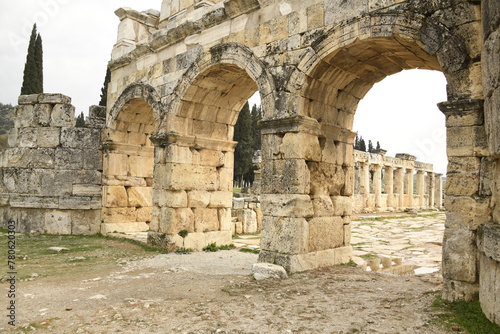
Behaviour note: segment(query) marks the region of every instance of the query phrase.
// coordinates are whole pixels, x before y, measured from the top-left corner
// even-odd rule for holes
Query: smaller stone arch
[[[180,116],[183,102],[188,102],[189,98],[186,94],[193,93],[193,86],[211,76],[214,77],[216,72],[220,70],[229,70],[233,71],[234,75],[240,75],[242,80],[247,80],[243,84],[236,81],[225,87],[220,87],[220,93],[223,95],[232,93],[230,89],[237,90],[240,86],[241,90],[240,94],[241,96],[240,101],[233,101],[232,109],[239,111],[248,98],[248,92],[257,90],[260,92],[264,117],[269,117],[274,112],[275,90],[275,85],[271,75],[263,64],[248,47],[232,42],[217,45],[212,47],[209,51],[201,54],[186,71],[177,84],[176,87],[170,96],[165,98],[166,108],[170,116]],[[217,83],[211,81],[210,85],[215,88]],[[169,127],[162,123],[162,128]],[[254,82],[254,87],[249,87],[252,85],[250,81]],[[244,85],[250,88],[245,90]]]
[[[165,110],[159,94],[154,87],[143,83],[133,83],[125,88],[113,105],[108,113],[106,121],[108,129],[115,129],[117,119],[119,114],[130,101],[134,100],[141,99],[151,108],[155,122],[155,124],[159,124],[162,114]]]

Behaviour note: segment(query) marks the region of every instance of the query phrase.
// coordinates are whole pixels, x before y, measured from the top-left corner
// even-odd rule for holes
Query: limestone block
[[[93,170],[102,170],[103,168],[103,158],[102,153],[98,150],[84,150],[86,149],[82,150],[83,156],[83,167],[84,169]]]
[[[268,263],[257,263],[252,265],[252,271],[253,275],[256,280],[261,280],[271,278],[280,279],[284,279],[289,278],[284,268],[280,266]]]
[[[276,252],[292,254],[296,254],[307,253],[308,247],[309,223],[303,218],[290,218],[278,217],[264,216],[263,221],[261,243],[261,249]]]
[[[154,189],[152,194],[153,198],[153,203],[161,207],[165,207],[180,208],[188,206],[188,197],[186,191],[176,191],[164,190]]]
[[[136,212],[135,208],[120,207],[116,207],[110,208],[108,207],[103,209],[102,214],[102,218],[104,223],[121,223],[136,222]]]
[[[445,206],[447,210],[447,218],[445,224],[446,228],[458,228],[467,227],[472,230],[476,230],[479,225],[491,220],[491,213],[489,207],[489,201],[487,198],[483,199],[475,199],[465,196],[445,196]]]
[[[315,195],[340,195],[345,185],[345,173],[342,167],[337,165],[327,163],[319,162],[308,162],[309,172],[310,170],[311,189],[311,193]]]
[[[486,98],[484,103],[485,125],[487,133],[489,140],[489,145],[490,151],[494,154],[499,154],[500,150],[500,132],[497,128],[497,125],[500,121],[500,113],[497,111],[500,110],[500,87],[493,91],[491,96]]]
[[[128,206],[135,207],[150,207],[153,205],[152,200],[152,187],[127,187],[128,201]]]
[[[310,217],[314,216],[314,212],[313,203],[309,195],[285,194],[278,194],[274,195],[270,194],[263,194],[261,197],[261,201],[263,214],[267,216],[284,217]]]
[[[51,104],[36,104],[34,107],[34,122],[36,126],[40,126],[45,127],[49,126],[51,122],[51,114],[53,109],[53,105]]]
[[[155,178],[158,182],[159,186],[164,189],[177,190],[204,190],[209,191],[218,190],[219,186],[219,176],[215,168],[204,166],[199,166],[184,164],[169,164],[155,166]]]
[[[491,258],[495,261],[500,263],[500,224],[487,223],[487,224],[482,225],[479,231],[478,247],[486,256]]]
[[[144,222],[148,223],[151,222],[152,218],[152,214],[153,208],[151,207],[141,207],[136,209],[137,216],[136,220],[140,222]]]
[[[67,196],[59,198],[59,208],[66,210],[96,210],[102,208],[102,201],[101,196],[92,196],[94,197],[86,196]]]
[[[213,191],[215,192],[210,192],[210,202],[208,206],[210,207],[225,208],[231,208],[232,204],[232,192],[222,191]]]
[[[351,216],[352,214],[352,198],[347,196],[332,196],[331,199],[333,204],[334,212],[333,210],[335,216]]]
[[[484,313],[489,320],[496,323],[500,323],[500,306],[497,299],[500,298],[500,262],[497,261],[481,253],[480,257],[479,294],[479,298],[481,303],[481,307]]]
[[[57,234],[55,235],[64,234],[72,234],[72,227],[71,212],[67,211],[59,211],[53,210],[55,211],[47,211],[45,214],[45,218],[43,224],[44,228],[44,232],[48,234]]]
[[[55,104],[51,112],[51,116],[50,125],[53,127],[70,127],[74,126],[75,122],[75,107],[70,104]]]
[[[204,246],[214,243],[219,246],[226,245],[228,245],[232,243],[232,235],[230,231],[211,231],[213,232],[208,232],[204,233],[205,237],[205,244]]]
[[[207,191],[196,190],[192,190],[187,193],[188,199],[188,206],[192,208],[198,207],[203,208],[207,207],[209,205],[211,196],[211,192]]]
[[[128,197],[126,188],[121,186],[103,186],[104,202],[104,206],[108,208],[124,207],[128,207]]]
[[[23,128],[19,129],[17,139],[18,143],[18,147],[25,148],[33,148],[37,147],[37,130],[36,128],[26,127],[27,128]]]
[[[117,233],[115,232],[123,233],[143,231],[146,232],[149,228],[148,224],[141,222],[129,221],[131,222],[123,222],[109,223],[105,222],[101,224],[101,232],[104,236],[109,233]]]
[[[84,128],[67,128],[63,127],[61,130],[61,146],[68,148],[91,149],[99,149],[101,145],[100,140],[100,129]]]
[[[55,148],[55,167],[58,169],[70,169],[81,170],[83,167],[83,161],[84,157],[82,153],[82,150],[78,149],[62,148]]]
[[[256,233],[257,231],[257,222],[256,215],[255,211],[248,209],[238,210],[238,220],[242,223],[243,233]]]
[[[186,230],[190,233],[195,231],[195,223],[193,210],[189,208],[161,208],[161,231],[167,233],[171,234],[175,234],[182,230]]]
[[[348,12],[351,17],[358,17],[366,12],[366,5],[360,5],[360,1],[351,1],[333,0],[325,2],[325,8],[324,12],[325,20],[325,25],[336,25],[345,20],[345,17]],[[370,8],[374,2],[378,5],[378,4],[383,2],[393,4],[395,0],[369,0]]]
[[[72,194],[73,184],[75,180],[75,176],[74,171],[68,170],[44,170],[41,174],[41,185],[40,194],[44,196],[51,196],[55,195],[60,196],[68,196]]]
[[[38,103],[38,95],[40,94],[31,94],[29,95],[20,95],[18,98],[18,104],[21,105],[32,105]]]
[[[216,190],[224,191],[228,191],[232,192],[233,188],[233,168],[217,168],[218,174],[218,187]]]
[[[19,105],[15,107],[13,113],[16,115],[14,119],[14,124],[15,128],[20,128],[37,126],[36,125],[34,121],[34,106],[32,105]]]
[[[72,195],[75,196],[101,196],[102,192],[102,187],[101,185],[89,184],[73,184],[73,188]]]
[[[485,147],[486,143],[487,143],[486,138],[485,130],[483,126],[468,126],[464,127],[447,127],[447,148],[450,149],[453,154],[449,154],[449,156],[469,156],[467,148],[474,147]]]
[[[38,103],[59,104],[67,104],[71,103],[71,98],[62,94],[56,93],[44,93],[38,95]]]
[[[103,164],[104,170],[107,171],[107,175],[124,176],[128,175],[128,159],[127,155],[123,154],[109,153],[104,157]]]
[[[480,180],[479,173],[452,173],[447,173],[446,186],[446,192],[447,196],[471,196],[475,194],[479,191],[479,182]]]
[[[476,238],[474,232],[466,228],[447,228],[444,233],[443,246],[443,278],[472,283],[476,281],[477,275],[476,271],[477,265],[476,255],[477,251],[476,244]]]
[[[154,161],[153,157],[146,156],[142,156],[129,156],[128,161],[129,166],[128,168],[130,175],[140,177],[153,177]]]
[[[323,2],[318,4],[314,5],[307,8],[307,25],[309,30],[314,29],[320,27],[324,25],[324,6]]]
[[[500,51],[500,30],[494,31],[485,42],[482,51],[482,63],[484,76],[483,77],[484,92],[485,96],[490,96],[494,90],[500,86],[500,66],[497,57]]]
[[[233,198],[232,201],[232,208],[235,209],[233,210],[244,209],[245,205],[245,199],[243,198]]]
[[[174,144],[172,145],[168,145],[165,149],[164,147],[166,162],[179,163],[191,163],[193,158],[193,154],[190,148],[183,146],[179,146]]]
[[[46,127],[44,128],[38,128],[37,131],[38,132],[37,137],[37,146],[43,148],[54,148],[59,146],[60,144],[60,128]]]
[[[344,242],[344,223],[342,218],[338,217],[315,217],[309,221],[309,230],[308,251],[316,251],[336,248],[342,246]]]
[[[314,211],[314,216],[316,217],[327,216],[331,216],[335,215],[332,200],[329,196],[319,195],[315,195],[317,196],[312,196],[312,200]]]
[[[254,210],[256,214],[257,224],[257,232],[261,232],[262,231],[262,227],[263,213],[260,207],[258,207],[254,209]]]
[[[46,196],[44,197],[29,195],[23,195],[13,194],[10,198],[10,206],[13,208],[39,209],[59,209],[59,199],[56,197],[50,197]]]
[[[195,232],[201,232],[216,231],[220,229],[218,210],[215,208],[193,208],[194,220]]]
[[[232,227],[232,222],[231,209],[229,208],[219,208],[218,210],[218,214],[220,225],[220,230],[223,231],[231,231]]]
[[[322,152],[319,141],[317,136],[312,135],[304,133],[293,133],[289,132],[283,137],[282,142],[280,149],[285,159],[304,159],[308,161],[321,161],[321,152]]]
[[[301,159],[288,159],[286,160],[264,160],[262,168],[262,193],[265,194],[280,193],[303,194],[310,194],[310,173],[305,161]]]
[[[181,247],[193,249],[197,251],[201,251],[206,245],[206,235],[203,233],[189,233],[186,237],[181,240],[175,242],[178,244],[182,245]],[[181,238],[177,234],[176,239]]]
[[[101,214],[101,210],[71,210],[72,234],[79,235],[81,234],[86,235],[92,235],[100,232]]]
[[[204,149],[200,151],[200,164],[209,166],[220,167],[224,166],[225,159],[224,154],[223,152],[214,150]]]

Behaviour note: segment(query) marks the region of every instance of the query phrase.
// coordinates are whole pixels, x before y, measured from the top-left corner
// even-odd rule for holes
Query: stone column
[[[414,206],[414,198],[413,194],[414,190],[413,182],[414,178],[414,170],[412,169],[407,169],[406,172],[407,195],[408,197],[408,206],[409,208],[413,208]]]
[[[418,169],[417,174],[417,185],[416,183],[417,189],[418,201],[417,206],[421,208],[425,206],[424,200],[425,194],[425,176],[424,171]]]
[[[382,189],[381,174],[382,166],[380,165],[373,165],[374,176],[373,181],[373,186],[375,198],[375,208],[378,209],[381,207],[381,193]]]
[[[443,208],[443,185],[442,174],[435,174],[435,206],[438,210]]]
[[[295,272],[347,262],[351,259],[352,251],[350,244],[350,217],[352,213],[353,149],[354,134],[346,131],[339,133],[337,128],[330,130],[322,126],[314,119],[300,116],[290,118],[261,121],[262,145],[262,184],[261,205],[264,216],[262,228],[261,249],[259,256],[259,262],[275,263],[282,266],[289,272]]]
[[[429,196],[428,203],[428,207],[431,208],[435,208],[435,174],[432,172],[428,172],[427,174],[428,192]]]
[[[477,227],[491,219],[489,205],[489,197],[481,196],[480,179],[480,174],[483,170],[481,164],[482,157],[487,155],[487,146],[484,125],[483,100],[460,100],[437,104],[446,117],[448,166],[446,181],[446,194],[445,205],[447,218],[443,241],[443,270],[444,288],[443,297],[448,300],[473,299],[479,289],[479,283],[477,247],[476,243]]]
[[[402,168],[397,168],[394,173],[395,175],[394,179],[395,179],[394,187],[394,191],[398,196],[398,200],[396,204],[398,210],[402,210],[404,206],[404,169]]]
[[[387,206],[388,210],[392,210],[392,209],[394,205],[393,200],[394,202],[394,171],[393,167],[389,166],[385,166],[385,174],[384,178],[385,184],[385,191],[387,195]]]
[[[369,168],[370,166],[368,162],[360,162],[361,167],[360,180],[360,194],[363,195],[363,207],[366,207],[370,193],[370,177]]]

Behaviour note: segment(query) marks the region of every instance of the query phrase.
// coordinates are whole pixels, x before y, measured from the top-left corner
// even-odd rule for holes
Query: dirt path
[[[122,268],[109,272],[92,273],[85,279],[60,280],[56,278],[43,278],[21,283],[18,320],[20,325],[31,323],[36,332],[67,333],[446,333],[428,324],[431,317],[430,304],[440,289],[439,280],[432,276],[391,276],[386,274],[365,272],[357,268],[343,266],[292,275],[288,280],[255,281],[250,275],[251,264],[256,262],[257,256],[232,250],[215,253],[198,253],[187,255],[170,254],[121,264]]]

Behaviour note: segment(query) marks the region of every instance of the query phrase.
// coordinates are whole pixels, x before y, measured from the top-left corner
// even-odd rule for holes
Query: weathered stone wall
[[[0,209],[3,225],[9,220],[15,220],[17,231],[57,234],[92,234],[100,232],[101,194],[101,180],[102,162],[100,149],[101,145],[101,129],[97,127],[91,128],[75,128],[74,108],[69,97],[59,94],[39,94],[19,96],[19,105],[14,108],[15,125],[9,134],[9,147],[0,153],[0,183],[1,195]],[[91,123],[97,126],[104,124],[94,117],[98,110],[94,107],[91,111]]]
[[[475,167],[480,169],[480,185],[478,195],[487,198],[491,195],[491,201],[489,205],[492,209],[491,222],[480,227],[477,240],[477,244],[479,251],[479,294],[482,308],[487,317],[492,321],[500,325],[500,197],[500,70],[500,2],[493,0],[486,0],[481,2],[482,8],[483,46],[481,55],[482,61],[484,97],[484,122],[486,130],[486,137],[490,156],[482,158],[480,165]]]

